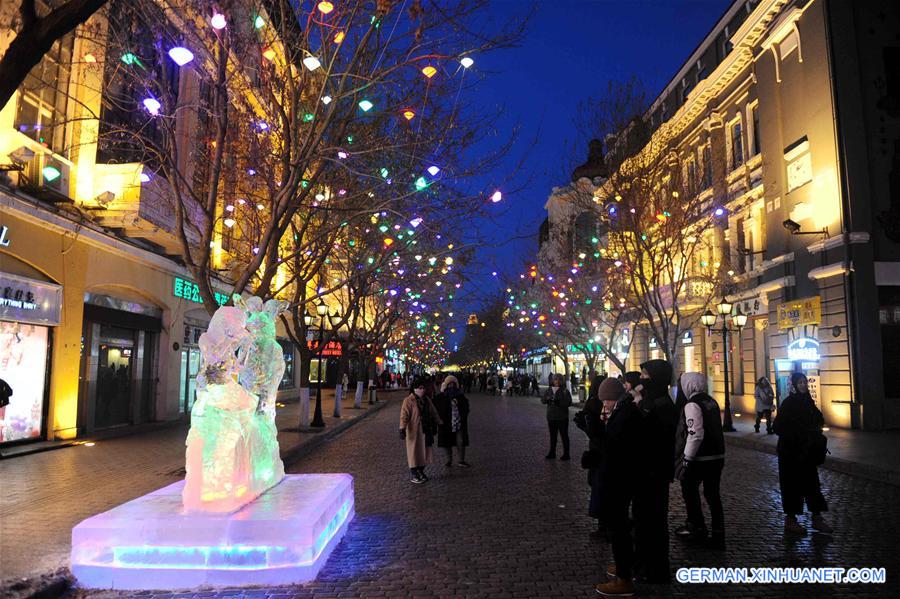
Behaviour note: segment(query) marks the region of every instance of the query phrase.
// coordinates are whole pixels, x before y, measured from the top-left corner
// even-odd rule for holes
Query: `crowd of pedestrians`
[[[725,462],[725,443],[719,406],[709,393],[705,373],[687,372],[678,377],[674,401],[670,393],[673,371],[668,361],[651,360],[642,364],[640,372],[629,372],[619,378],[594,377],[584,408],[575,415],[574,422],[587,436],[589,445],[581,460],[591,489],[587,514],[598,522],[591,536],[611,543],[614,562],[605,568],[607,580],[594,586],[599,595],[610,597],[631,596],[635,593],[635,579],[654,584],[670,584],[668,512],[670,483],[678,482],[686,510],[686,522],[674,531],[675,536],[687,543],[700,544],[717,551],[726,549],[725,511],[719,490]],[[818,466],[823,463],[827,449],[822,429],[823,418],[809,394],[806,376],[798,372],[791,378],[791,394],[783,401],[770,425],[775,396],[767,380],[758,381],[756,397],[758,418],[765,418],[768,430],[778,435],[778,465],[786,534],[806,534],[798,519],[805,505],[812,514],[811,527],[818,532],[828,534],[834,531],[821,514],[828,509],[818,480]],[[557,399],[557,389],[545,393],[553,447],[559,426],[551,423],[550,401]],[[711,517],[708,528],[701,503],[701,489]],[[561,418],[561,410],[552,412],[553,419]]]
[[[580,457],[590,489],[588,513],[597,525],[591,536],[611,544],[614,562],[605,568],[606,581],[595,585],[596,592],[608,598],[635,594],[634,580],[655,584],[671,583],[668,518],[670,485],[677,481],[686,508],[686,521],[673,532],[682,541],[724,551],[726,544],[726,518],[720,490],[725,461],[725,442],[719,405],[708,391],[705,373],[683,372],[672,389],[673,369],[666,360],[649,360],[640,369],[615,378],[594,376],[583,408],[575,414],[574,422],[588,437],[588,450]],[[472,391],[490,394],[533,395],[538,380],[530,375],[473,374],[464,372],[459,375],[416,376],[400,411],[400,437],[404,439],[412,484],[427,482],[426,466],[432,463],[434,442],[446,451],[446,467],[469,467],[465,453],[469,442],[468,418],[471,406],[466,394]],[[822,429],[824,421],[809,392],[806,376],[796,372],[791,378],[790,393],[778,407],[774,421],[775,393],[766,377],[755,383],[756,432],[764,418],[767,433],[778,435],[777,455],[785,534],[802,535],[808,531],[799,520],[805,505],[811,514],[810,527],[825,535],[834,532],[822,514],[828,509],[818,479],[818,466],[824,462],[828,447]],[[562,441],[560,460],[570,461],[569,419],[573,398],[563,374],[551,374],[540,402],[545,405],[549,436],[548,460],[557,458],[558,441]],[[710,516],[708,527],[702,507],[701,489]]]

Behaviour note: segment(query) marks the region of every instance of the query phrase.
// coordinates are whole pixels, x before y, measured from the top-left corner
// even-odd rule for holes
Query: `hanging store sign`
[[[821,321],[821,298],[817,296],[782,303],[778,307],[778,326],[779,330],[794,328],[807,325],[818,325]]]
[[[686,331],[683,335],[681,341],[683,345],[689,345],[693,344],[693,335],[692,331]]]
[[[321,353],[322,356],[327,357],[338,357],[342,356],[342,346],[340,342],[336,341],[331,341],[326,344]],[[308,345],[309,349],[318,354],[318,341],[308,341]]]
[[[173,296],[181,298],[196,303],[203,303],[198,284],[186,279],[178,277],[174,277],[173,286]],[[225,305],[229,299],[227,295],[216,292],[214,292],[215,301],[220,306]]]
[[[0,320],[55,326],[60,323],[61,311],[62,287],[55,284],[43,282],[5,273],[0,273]]]
[[[820,358],[819,347],[819,342],[814,339],[804,337],[795,340],[788,345],[787,351],[789,360],[794,361],[818,362]]]

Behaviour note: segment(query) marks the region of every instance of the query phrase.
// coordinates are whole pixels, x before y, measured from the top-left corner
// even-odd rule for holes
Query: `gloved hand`
[[[401,440],[405,440],[406,438],[406,430],[404,429],[399,429],[399,436]]]

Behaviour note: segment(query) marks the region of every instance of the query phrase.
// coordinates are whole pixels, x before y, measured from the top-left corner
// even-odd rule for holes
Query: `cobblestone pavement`
[[[474,467],[445,469],[441,453],[429,470],[433,480],[422,486],[408,483],[403,446],[396,433],[399,404],[394,404],[288,468],[293,472],[349,472],[355,476],[357,517],[315,582],[304,586],[185,594],[143,593],[143,597],[237,596],[279,599],[315,597],[591,597],[602,567],[611,560],[608,546],[588,539],[591,523],[585,514],[586,482],[577,460],[585,446],[582,433],[572,426],[573,462],[546,461],[546,424],[537,399],[474,397],[470,425],[473,444],[468,456]],[[730,446],[724,478],[724,497],[728,527],[728,549],[724,554],[689,548],[672,539],[672,566],[784,567],[811,566],[887,567],[888,584],[844,586],[814,585],[774,586],[706,585],[639,586],[640,596],[711,597],[801,596],[814,593],[819,597],[900,597],[897,575],[900,567],[895,536],[900,527],[900,489],[826,470],[821,474],[837,532],[832,540],[814,535],[789,544],[782,536],[775,456]],[[674,529],[684,518],[680,493],[672,492],[670,523]],[[97,598],[112,593],[90,593]]]

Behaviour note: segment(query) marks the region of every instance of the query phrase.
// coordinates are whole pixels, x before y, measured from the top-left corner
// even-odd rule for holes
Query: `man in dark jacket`
[[[646,446],[646,456],[637,483],[634,509],[636,550],[639,562],[643,565],[647,581],[653,583],[668,583],[672,580],[669,563],[668,518],[669,485],[674,479],[675,428],[677,417],[674,403],[668,393],[673,371],[671,365],[666,360],[651,360],[641,364],[641,383],[638,388],[641,398],[639,408],[643,417],[642,441]]]
[[[643,417],[631,394],[624,393],[615,405],[607,421],[603,443],[603,458],[600,469],[600,483],[604,491],[602,497],[604,515],[611,533],[613,554],[615,566],[606,570],[613,580],[595,585],[595,591],[604,596],[629,596],[634,593],[633,572],[635,558],[629,510],[635,498],[636,483],[644,467],[646,448],[643,438]]]

